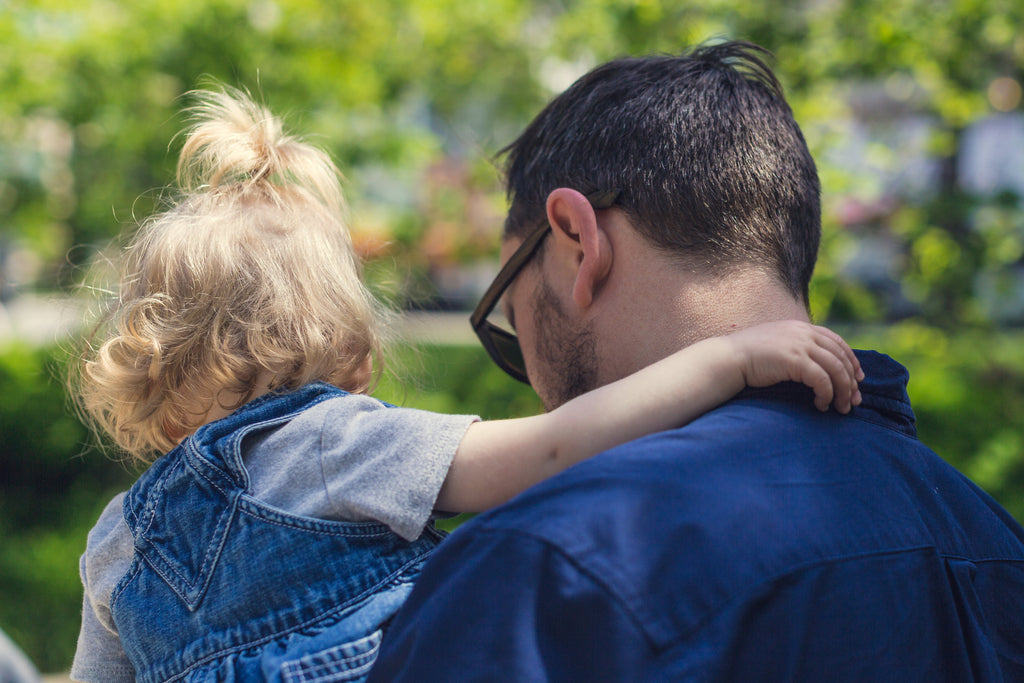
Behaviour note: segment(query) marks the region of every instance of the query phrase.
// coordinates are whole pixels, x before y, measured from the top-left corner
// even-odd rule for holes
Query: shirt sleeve
[[[370,682],[397,681],[485,681],[504,680],[541,681],[660,680],[654,665],[653,650],[631,614],[602,585],[599,579],[587,574],[557,548],[524,534],[478,530],[471,521],[440,545],[385,637],[382,650],[369,678]]]
[[[406,408],[390,407],[370,396],[348,395],[318,403],[278,430],[254,438],[244,457],[256,498],[296,514],[350,521],[378,521],[388,525],[395,533],[410,541],[418,537],[430,518],[439,492],[458,447],[468,427],[480,418],[469,415],[450,415]]]
[[[135,672],[123,649],[118,636],[105,628],[96,614],[87,596],[84,600],[81,628],[76,652],[70,676],[71,680],[86,683],[132,683],[135,679]]]
[[[86,551],[80,560],[80,571],[84,592],[81,629],[70,676],[72,680],[90,683],[129,683],[135,680],[135,671],[122,646],[110,613],[109,601],[113,588],[127,570],[132,560],[133,550],[131,534],[124,523],[121,513],[123,494],[119,494],[110,502],[89,534]]]

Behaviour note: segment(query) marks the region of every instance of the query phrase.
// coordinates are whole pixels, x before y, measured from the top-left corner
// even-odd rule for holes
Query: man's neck
[[[723,335],[762,323],[789,319],[808,320],[809,316],[802,302],[797,301],[772,275],[753,269],[738,270],[724,277],[713,277],[679,268],[677,264],[646,259],[642,271],[634,277],[625,272],[615,300],[608,302],[608,314],[596,329],[598,333],[599,376],[602,384],[619,379],[702,339]]]

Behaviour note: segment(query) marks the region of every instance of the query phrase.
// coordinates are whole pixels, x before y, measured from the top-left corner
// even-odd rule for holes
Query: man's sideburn
[[[536,356],[539,367],[531,378],[546,410],[550,411],[568,401],[597,387],[598,368],[596,350],[596,340],[590,325],[583,323],[575,323],[565,312],[552,289],[542,277],[533,294],[534,305],[533,318],[536,341]]]

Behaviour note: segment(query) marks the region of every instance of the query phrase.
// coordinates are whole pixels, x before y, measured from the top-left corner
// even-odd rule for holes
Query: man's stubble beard
[[[535,291],[534,324],[539,375],[546,380],[542,387],[534,386],[548,412],[566,402],[597,387],[597,369],[596,340],[591,326],[584,323],[573,323],[565,313],[549,285],[542,280]]]

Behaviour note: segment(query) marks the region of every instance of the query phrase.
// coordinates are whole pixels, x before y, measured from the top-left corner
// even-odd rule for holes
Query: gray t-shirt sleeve
[[[459,444],[469,425],[480,418],[466,415],[448,415],[407,408],[389,407],[374,398],[358,394],[333,398],[313,406],[283,426],[247,441],[243,457],[254,496],[266,503],[296,514],[347,521],[381,521],[396,533],[409,541],[419,537],[430,518],[438,495]]]
[[[72,680],[91,683],[130,682],[135,681],[135,672],[123,649],[110,613],[110,598],[114,588],[128,570],[133,557],[133,540],[122,514],[123,494],[119,494],[110,502],[89,534],[86,551],[81,558],[80,571],[84,589],[82,624],[70,676]]]

